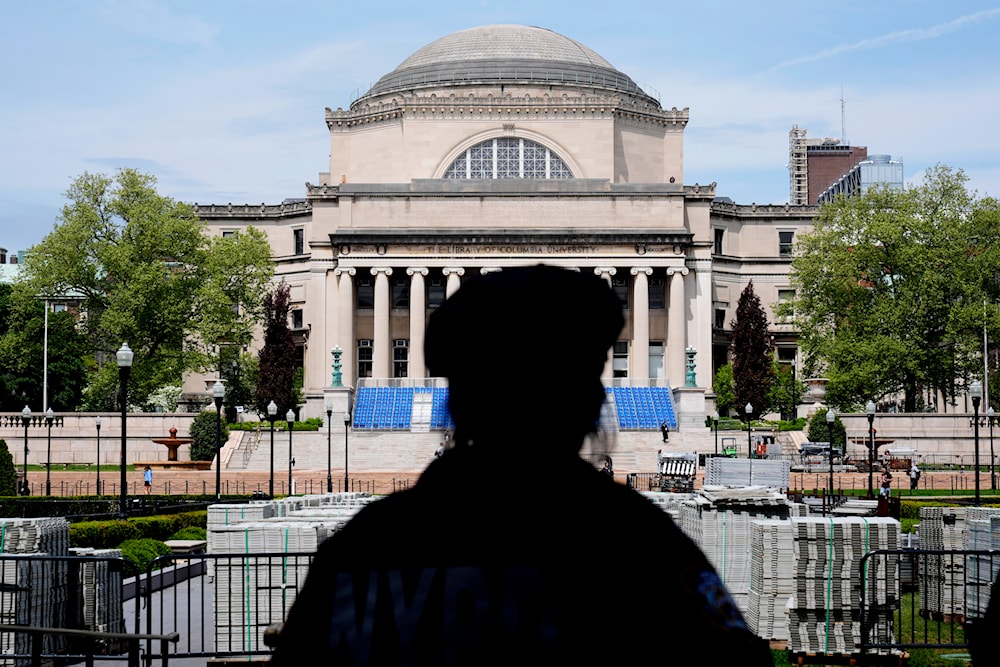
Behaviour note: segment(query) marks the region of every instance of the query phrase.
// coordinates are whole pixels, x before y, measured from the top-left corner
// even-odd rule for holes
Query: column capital
[[[380,273],[384,273],[387,277],[388,276],[392,275],[393,271],[392,267],[371,267],[370,270],[371,275],[376,276]]]
[[[354,276],[356,273],[356,269],[353,267],[338,267],[334,269],[334,274],[338,276],[347,274],[345,275]]]
[[[594,270],[595,275],[601,276],[607,275],[612,276],[616,275],[617,271],[616,267],[595,267]]]
[[[636,276],[642,273],[648,276],[652,275],[653,271],[652,267],[631,267],[630,270],[631,275]]]
[[[461,267],[446,267],[442,269],[442,273],[445,277],[453,274],[459,276],[464,276],[465,272],[465,269]]]
[[[684,276],[688,275],[689,271],[688,267],[668,267],[666,271],[667,275],[670,276],[677,274]]]
[[[481,275],[485,275],[490,273],[502,271],[502,267],[481,267],[479,270]]]
[[[407,275],[412,276],[418,274],[425,277],[429,274],[429,269],[425,267],[408,267],[406,270]]]

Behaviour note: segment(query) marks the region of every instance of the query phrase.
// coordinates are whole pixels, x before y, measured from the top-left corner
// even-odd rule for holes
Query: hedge
[[[193,527],[205,528],[207,524],[207,511],[195,511],[177,514],[146,517],[137,517],[124,521],[119,520],[105,521],[87,521],[70,524],[70,543],[72,547],[118,548],[124,541],[134,539],[144,539],[165,540],[184,528]]]

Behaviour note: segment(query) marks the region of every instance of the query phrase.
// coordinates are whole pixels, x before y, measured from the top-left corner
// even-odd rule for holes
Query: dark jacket
[[[370,504],[322,546],[284,628],[271,664],[276,667],[305,664],[532,665],[665,663],[672,656],[694,651],[701,665],[772,665],[768,644],[745,629],[741,615],[704,556],[663,511],[637,493],[614,482],[574,455],[540,459],[529,446],[518,452],[533,451],[530,475],[510,475],[511,460],[474,447],[462,447],[433,462],[413,488]]]

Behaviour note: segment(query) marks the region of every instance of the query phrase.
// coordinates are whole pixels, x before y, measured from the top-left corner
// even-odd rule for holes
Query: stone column
[[[651,267],[634,267],[630,269],[633,278],[632,336],[632,376],[639,379],[645,379],[649,377],[649,317],[648,278],[653,272]]]
[[[426,295],[424,278],[430,273],[427,268],[412,268],[407,268],[407,274],[411,277],[410,296],[410,335],[408,364],[410,377],[417,378],[426,378],[426,371],[424,357],[424,337],[426,325]]]
[[[612,348],[609,352],[602,375],[602,380],[606,386],[610,386],[614,377],[613,370],[613,361],[614,353]],[[595,267],[593,270],[596,275],[605,279],[610,287],[612,287],[611,279],[616,273],[616,268],[612,267]]]
[[[303,387],[307,396],[313,394],[328,383],[329,379],[325,370],[326,363],[318,363],[318,358],[326,359],[328,351],[326,336],[326,311],[328,303],[327,279],[327,265],[313,262],[309,268],[308,279],[305,285],[305,303],[307,307],[304,312],[307,318],[303,323],[308,332],[303,358],[304,368]]]
[[[446,278],[446,298],[451,296],[460,287],[461,281],[461,276],[463,276],[465,271],[464,268],[458,267],[460,268],[445,268],[441,271]]]
[[[353,277],[357,271],[352,267],[339,267],[334,270],[334,274],[339,278],[338,287],[338,308],[337,312],[338,322],[336,338],[329,347],[339,345],[343,350],[342,364],[343,382],[344,386],[354,386],[355,374],[357,367],[357,346],[354,330],[354,300]]]
[[[392,350],[390,338],[390,291],[389,278],[392,274],[392,267],[371,267],[370,272],[375,277],[374,296],[374,329],[373,352],[373,378],[383,379],[392,377],[391,370],[391,360]]]
[[[710,389],[712,385],[712,288],[711,259],[699,259],[694,262],[696,296],[692,302],[694,309],[694,320],[692,328],[689,332],[688,343],[698,350],[698,361],[696,370],[697,386]]]
[[[671,267],[666,270],[669,281],[668,322],[668,338],[665,352],[667,375],[670,387],[684,386],[684,370],[686,339],[686,306],[684,278],[688,273],[688,269],[684,267]]]

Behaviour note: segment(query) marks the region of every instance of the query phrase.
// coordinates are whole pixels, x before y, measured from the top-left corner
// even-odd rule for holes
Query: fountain
[[[132,463],[134,469],[141,469],[147,465],[154,469],[169,469],[174,468],[196,470],[207,470],[211,468],[213,461],[178,461],[178,450],[181,445],[193,443],[193,438],[177,438],[177,428],[171,427],[169,431],[170,438],[153,438],[152,442],[168,447],[167,461],[136,461]]]
[[[170,438],[153,439],[153,443],[162,444],[168,448],[168,454],[167,461],[172,462],[178,461],[177,453],[179,446],[193,442],[191,438],[176,438],[177,430],[175,426],[169,429]]]

